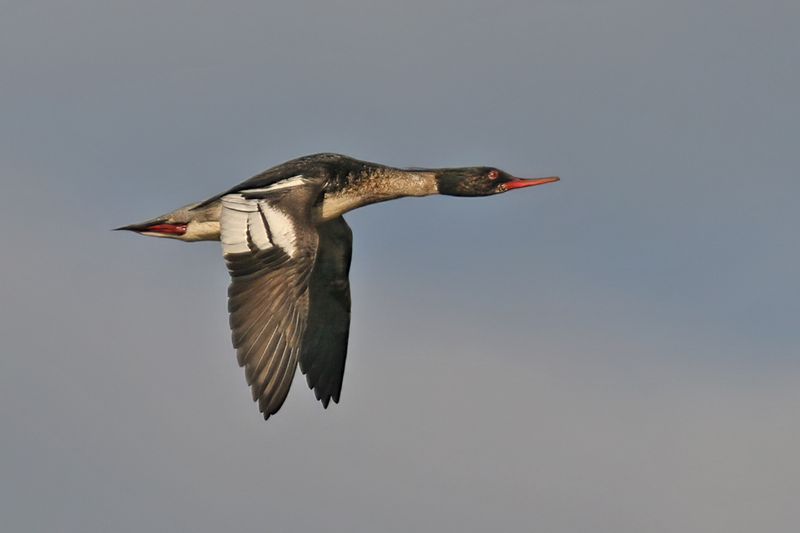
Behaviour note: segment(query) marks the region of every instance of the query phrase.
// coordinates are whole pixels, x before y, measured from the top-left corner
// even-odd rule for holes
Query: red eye
[[[499,176],[499,172],[496,170],[491,170],[488,174],[489,179],[494,180],[498,178]]]

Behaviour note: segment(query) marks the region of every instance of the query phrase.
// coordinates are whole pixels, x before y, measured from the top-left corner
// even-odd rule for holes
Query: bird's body
[[[342,215],[355,208],[400,197],[445,194],[456,196],[482,196],[559,180],[555,178],[522,180],[490,167],[426,169],[399,169],[328,153],[306,156],[283,163],[199,204],[192,204],[146,222],[119,228],[147,235],[189,241],[220,240],[232,280],[229,290],[229,309],[233,343],[254,397],[266,419],[277,411],[285,400],[298,363],[322,405],[339,401],[347,347],[350,317],[349,274],[352,234]]]

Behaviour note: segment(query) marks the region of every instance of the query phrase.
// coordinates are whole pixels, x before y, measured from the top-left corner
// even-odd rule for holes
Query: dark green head
[[[486,196],[501,193],[513,189],[533,186],[558,181],[558,177],[527,179],[517,178],[499,169],[492,167],[465,167],[463,168],[449,168],[436,170],[436,178],[438,190],[440,194],[455,196]]]

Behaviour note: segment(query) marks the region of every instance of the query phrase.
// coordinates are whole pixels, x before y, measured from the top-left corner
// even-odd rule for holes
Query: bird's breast
[[[349,211],[367,204],[364,198],[353,195],[344,194],[341,192],[325,193],[321,201],[316,207],[315,218],[317,222],[326,222],[337,218]]]

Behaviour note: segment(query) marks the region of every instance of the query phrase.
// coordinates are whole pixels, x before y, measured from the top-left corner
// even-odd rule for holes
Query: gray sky
[[[776,532],[794,531],[800,519],[800,419],[798,185],[800,123],[799,4],[795,1],[521,1],[299,2],[276,7],[262,1],[80,1],[0,2],[0,217],[4,260],[0,264],[0,515],[7,531],[122,532],[310,531]],[[426,198],[368,207],[347,216],[356,236],[352,274],[354,314],[342,403],[324,412],[299,378],[281,412],[267,423],[260,419],[230,345],[224,297],[228,279],[217,245],[168,242],[107,231],[217,193],[275,163],[320,150],[403,166],[496,165],[518,175],[562,175],[562,183],[487,199]]]

